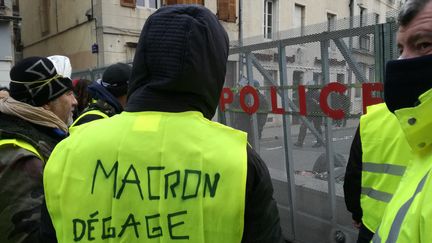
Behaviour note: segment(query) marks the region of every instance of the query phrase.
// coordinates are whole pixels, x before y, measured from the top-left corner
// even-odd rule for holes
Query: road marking
[[[341,137],[335,138],[337,137],[332,138],[332,140],[333,142],[338,141],[348,140],[352,138],[353,136],[352,135],[348,135],[348,136]]]
[[[277,150],[282,148],[282,146],[278,146],[278,147],[267,148],[265,149],[269,151],[273,150]]]

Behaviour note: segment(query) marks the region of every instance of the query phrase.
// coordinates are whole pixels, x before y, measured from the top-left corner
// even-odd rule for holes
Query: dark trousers
[[[321,127],[322,121],[321,117],[312,117],[307,119],[313,123],[314,127],[320,135],[321,133],[322,135],[322,131]],[[307,127],[305,123],[302,123],[299,130],[299,133],[297,141],[298,143],[303,144],[304,140],[306,136]]]
[[[363,225],[361,225],[358,236],[357,243],[368,243],[372,240],[374,233],[372,232]]]

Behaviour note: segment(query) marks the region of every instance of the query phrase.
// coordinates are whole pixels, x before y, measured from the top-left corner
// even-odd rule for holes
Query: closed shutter
[[[166,5],[171,5],[178,4],[178,2],[177,4],[178,0],[166,0]]]
[[[229,22],[236,22],[236,0],[218,0],[217,3],[218,10],[217,11],[218,18],[221,20]]]
[[[204,0],[166,0],[166,5],[181,4],[199,4],[204,5]]]
[[[128,7],[135,8],[136,6],[136,0],[120,0],[120,5],[124,7]]]
[[[231,22],[236,22],[236,0],[229,0],[228,3],[229,1],[228,8],[228,14],[229,12],[228,20],[226,21]]]

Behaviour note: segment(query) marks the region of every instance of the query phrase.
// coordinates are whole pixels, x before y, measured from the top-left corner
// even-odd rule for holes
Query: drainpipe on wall
[[[354,25],[354,4],[354,0],[350,0],[349,3],[349,25],[350,29],[353,29]],[[350,86],[352,83],[352,70],[350,69],[348,73],[348,85]],[[353,41],[353,39],[351,35],[349,38],[349,44],[348,48],[350,52],[352,51]],[[348,89],[348,97],[351,97],[351,90],[353,89]]]
[[[98,47],[98,52],[96,54],[96,58],[97,62],[96,66],[98,69],[99,65],[99,55],[100,51],[98,41],[98,30],[97,19],[94,14],[94,0],[91,0],[91,10],[92,20],[94,21],[95,27],[95,43]]]
[[[239,30],[238,35],[238,42],[239,46],[243,46],[243,30],[242,11],[242,7],[243,1],[241,0],[239,0],[239,12],[238,17],[239,15],[238,26],[239,26],[238,29]],[[239,76],[237,81],[240,80],[243,75],[243,54],[241,53],[239,53]]]

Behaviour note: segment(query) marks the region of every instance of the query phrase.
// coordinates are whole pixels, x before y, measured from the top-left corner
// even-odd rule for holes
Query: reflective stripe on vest
[[[1,140],[0,141],[0,146],[10,144],[20,147],[35,154],[37,157],[43,161],[45,161],[38,151],[30,144],[22,140],[12,139],[3,139]]]
[[[102,117],[103,118],[108,118],[109,116],[102,112],[98,110],[91,110],[86,112],[85,112],[82,114],[74,121],[70,127],[70,128],[75,127],[75,125],[79,120],[88,115],[97,115]]]
[[[384,103],[376,105],[369,106],[366,115],[362,116],[360,122],[360,134],[362,146],[362,193],[360,199],[363,212],[362,222],[370,231],[375,232],[378,227],[386,207],[396,189],[408,163],[411,159],[411,150],[403,135],[400,125],[397,119],[387,108]]]
[[[416,189],[413,195],[400,207],[392,224],[391,223],[390,231],[387,238],[386,243],[393,243],[397,242],[399,234],[402,224],[409,209],[412,203],[416,197],[422,190],[429,174],[429,171],[421,180]],[[381,243],[381,238],[378,233],[376,233],[373,238],[372,242],[375,243]]]
[[[244,133],[206,119],[198,112],[167,113],[159,112],[124,112],[109,119],[103,119],[97,123],[90,123],[59,144],[52,153],[44,171],[44,183],[47,207],[54,226],[59,242],[146,242],[150,240],[157,242],[172,242],[176,240],[191,242],[237,243],[241,241],[243,232],[247,163],[247,137]]]

